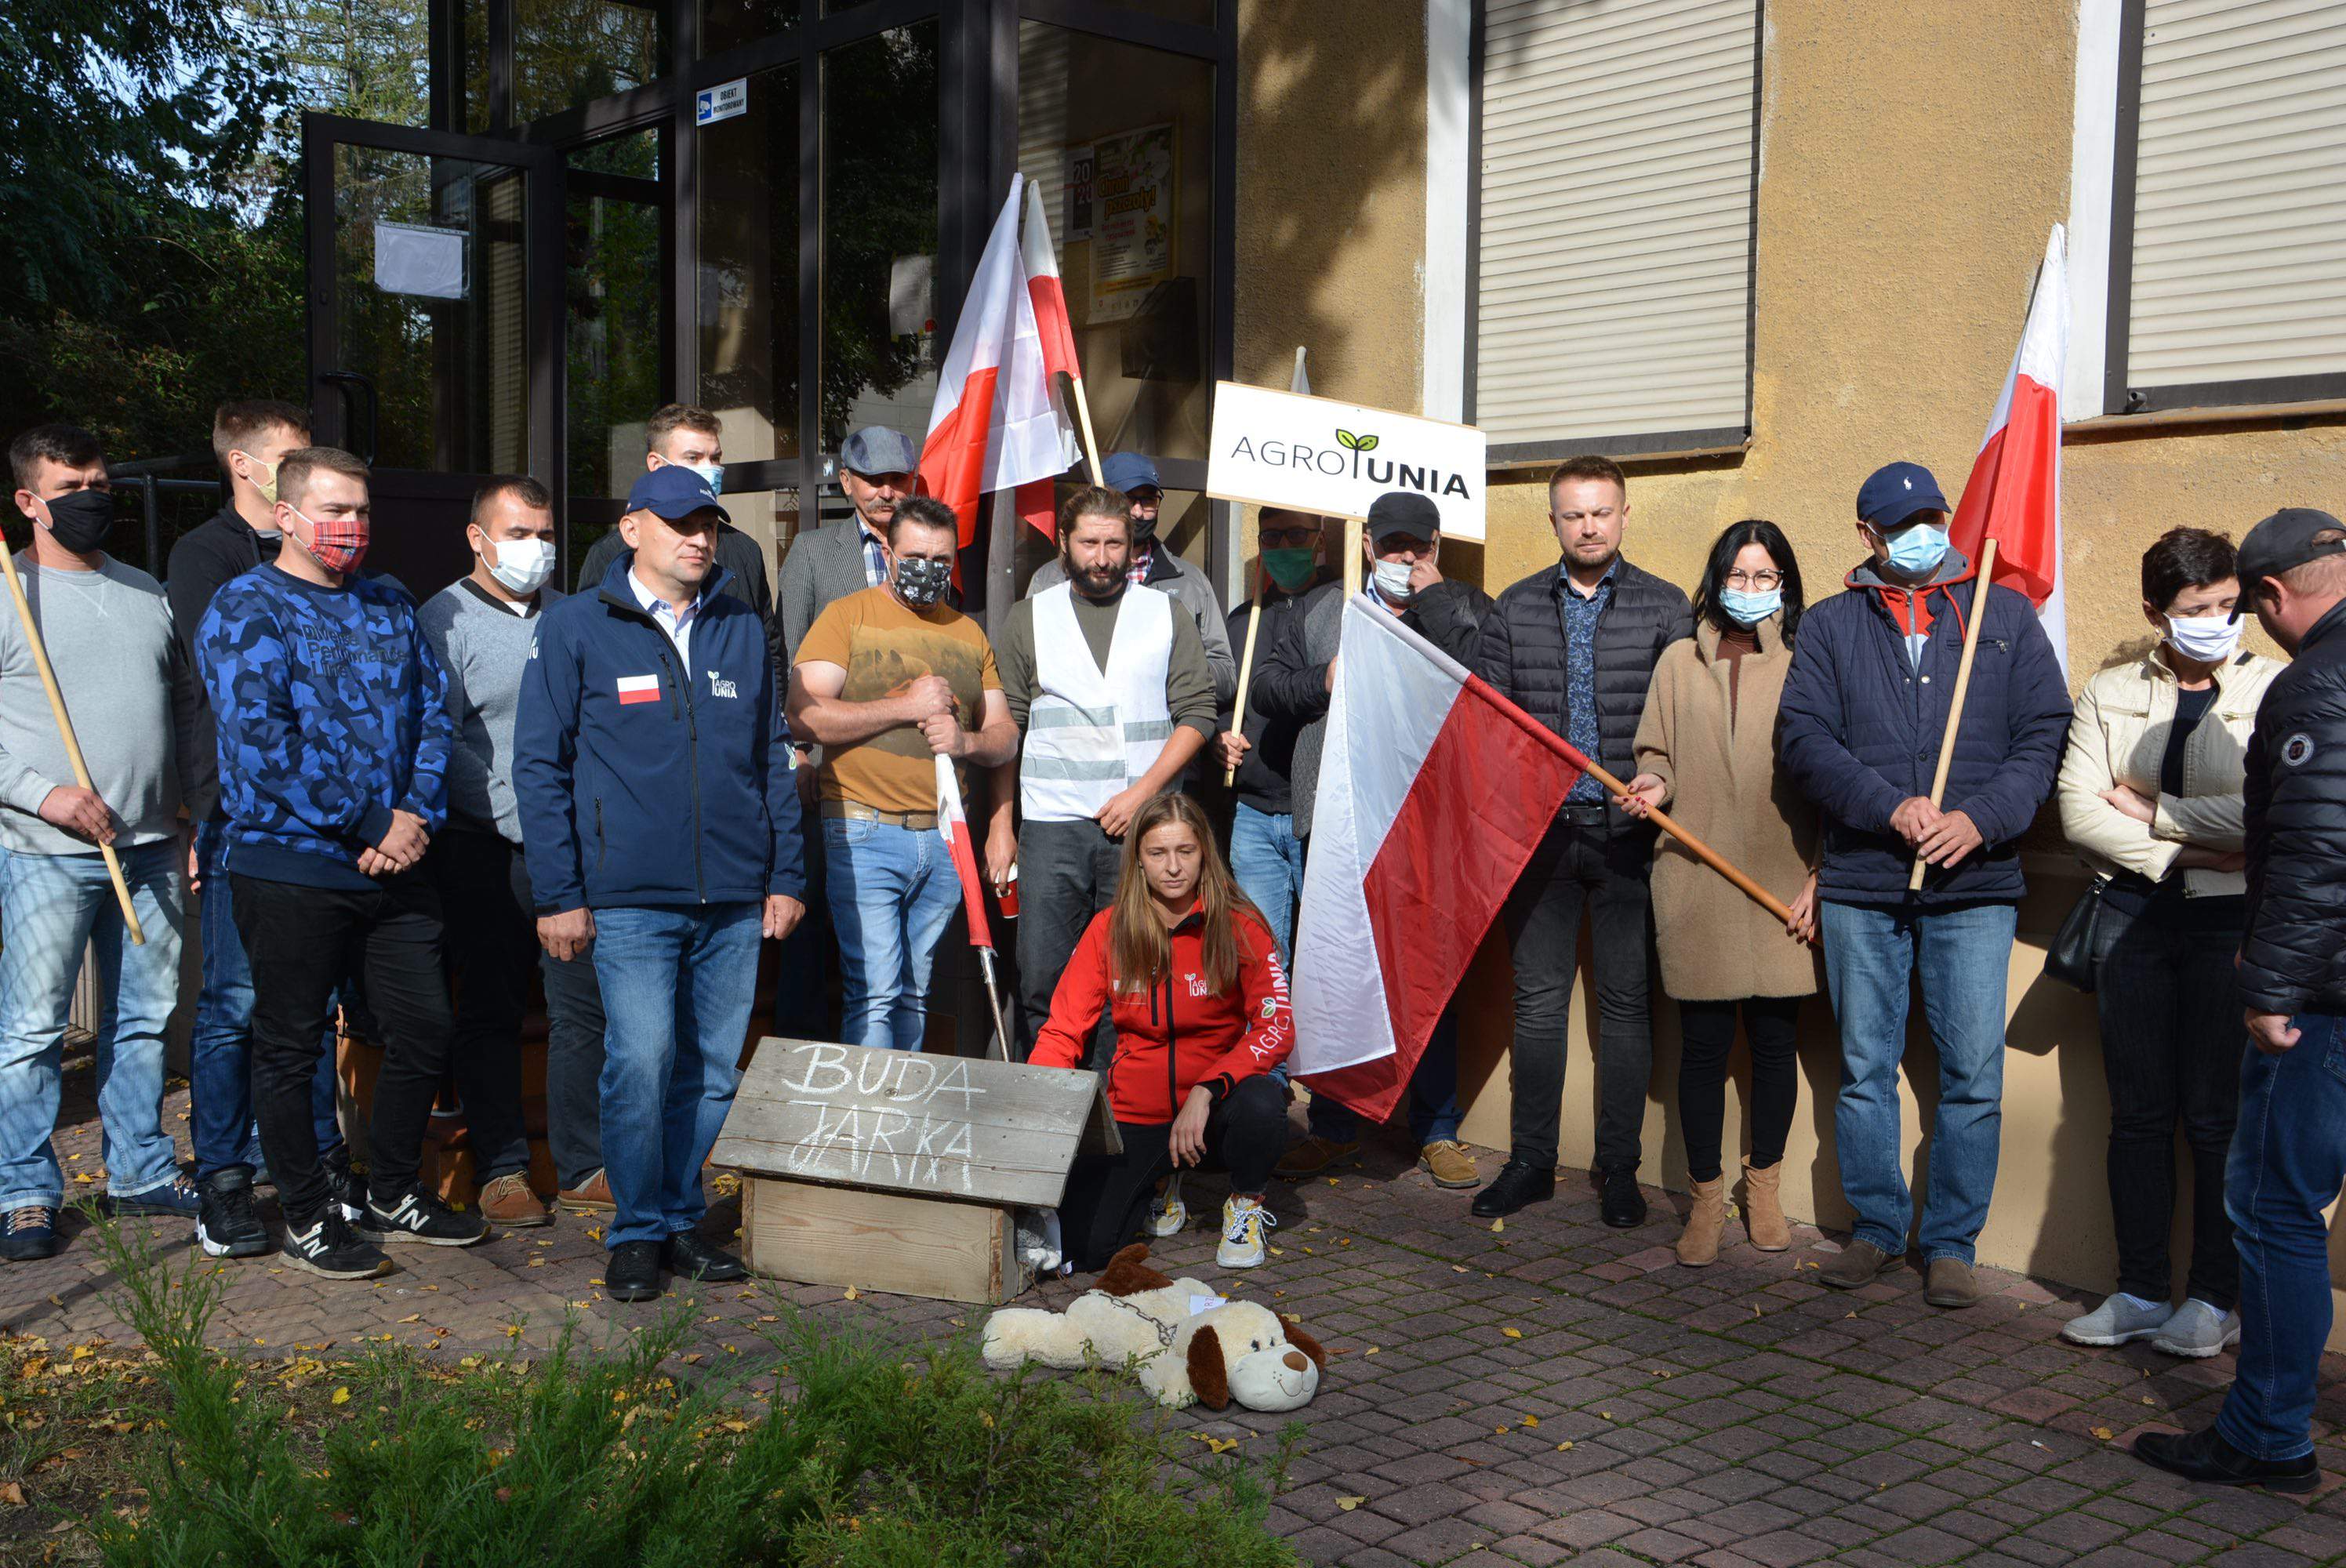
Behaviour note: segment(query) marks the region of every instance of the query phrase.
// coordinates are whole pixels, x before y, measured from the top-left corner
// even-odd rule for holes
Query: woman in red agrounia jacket
[[[1108,1011],[1117,1033],[1107,1087],[1124,1152],[1080,1158],[1069,1174],[1061,1216],[1065,1251],[1078,1270],[1096,1271],[1136,1236],[1157,1182],[1214,1154],[1231,1176],[1217,1260],[1226,1268],[1250,1268],[1263,1260],[1263,1228],[1275,1221],[1262,1207],[1262,1193],[1286,1143],[1285,1088],[1271,1074],[1293,1044],[1286,979],[1269,927],[1235,886],[1201,809],[1187,796],[1167,793],[1143,806],[1126,834],[1117,897],[1091,921],[1061,978],[1029,1062],[1046,1066],[1078,1068],[1100,1013]],[[1150,1224],[1157,1235],[1172,1235],[1187,1221],[1176,1182]]]

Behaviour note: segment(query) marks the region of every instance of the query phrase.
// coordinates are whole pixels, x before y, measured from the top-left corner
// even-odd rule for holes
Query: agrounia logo
[[[1258,442],[1242,435],[1231,448],[1231,458],[1257,462],[1270,467],[1294,467],[1337,478],[1362,480],[1379,486],[1414,490],[1430,496],[1454,496],[1472,500],[1464,475],[1433,467],[1371,457],[1382,439],[1374,434],[1359,434],[1339,428],[1334,431],[1335,448],[1321,448],[1300,442],[1272,441]]]

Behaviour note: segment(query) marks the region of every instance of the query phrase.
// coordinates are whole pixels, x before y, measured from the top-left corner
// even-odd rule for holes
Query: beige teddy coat
[[[1801,890],[1815,853],[1817,825],[1814,809],[1776,766],[1774,735],[1780,695],[1791,662],[1776,616],[1755,627],[1760,647],[1740,660],[1739,696],[1730,726],[1728,664],[1718,658],[1720,632],[1705,618],[1692,637],[1667,647],[1657,665],[1635,743],[1636,768],[1664,781],[1664,809],[1687,829],[1789,905]],[[1780,922],[1665,834],[1656,845],[1650,888],[1664,990],[1680,1002],[1808,995],[1820,989],[1813,951],[1788,935]]]

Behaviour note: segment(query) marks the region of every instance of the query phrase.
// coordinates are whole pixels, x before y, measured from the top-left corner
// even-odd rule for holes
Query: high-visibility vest
[[[1172,599],[1158,590],[1130,585],[1121,597],[1106,671],[1099,667],[1076,617],[1071,584],[1060,584],[1034,597],[1036,693],[1029,707],[1020,771],[1022,813],[1028,820],[1058,821],[1091,819],[1110,799],[1137,782],[1156,762],[1172,729],[1166,686],[1174,630]]]

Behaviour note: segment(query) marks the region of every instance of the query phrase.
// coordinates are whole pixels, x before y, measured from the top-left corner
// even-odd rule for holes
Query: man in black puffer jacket
[[[1512,1130],[1509,1163],[1471,1206],[1476,1217],[1501,1217],[1553,1196],[1569,1008],[1583,911],[1590,912],[1597,1006],[1600,1097],[1596,1140],[1603,1220],[1621,1229],[1642,1223],[1647,1207],[1636,1183],[1651,1064],[1648,871],[1655,830],[1624,814],[1589,777],[1577,781],[1509,897],[1504,913],[1515,965]],[[1477,671],[1498,690],[1621,779],[1634,776],[1633,745],[1654,669],[1665,647],[1692,634],[1692,609],[1684,592],[1627,563],[1619,554],[1628,509],[1625,474],[1610,458],[1570,458],[1551,474],[1547,493],[1563,559],[1501,594],[1484,625]]]
[[[2196,1481],[2310,1492],[2320,1479],[2310,1433],[2318,1366],[2332,1318],[2324,1210],[2346,1182],[2346,1083],[2337,1064],[2346,1051],[2346,962],[2339,935],[2346,926],[2346,524],[2311,508],[2288,508],[2256,524],[2239,549],[2239,610],[2253,606],[2266,631],[2295,659],[2263,696],[2246,761],[2244,793],[2249,911],[2238,964],[2250,1049],[2243,1056],[2239,1124],[2227,1171],[2227,1200],[2240,1264],[2240,1339],[2236,1380],[2213,1425],[2187,1436],[2145,1433],[2133,1451],[2149,1463]]]

